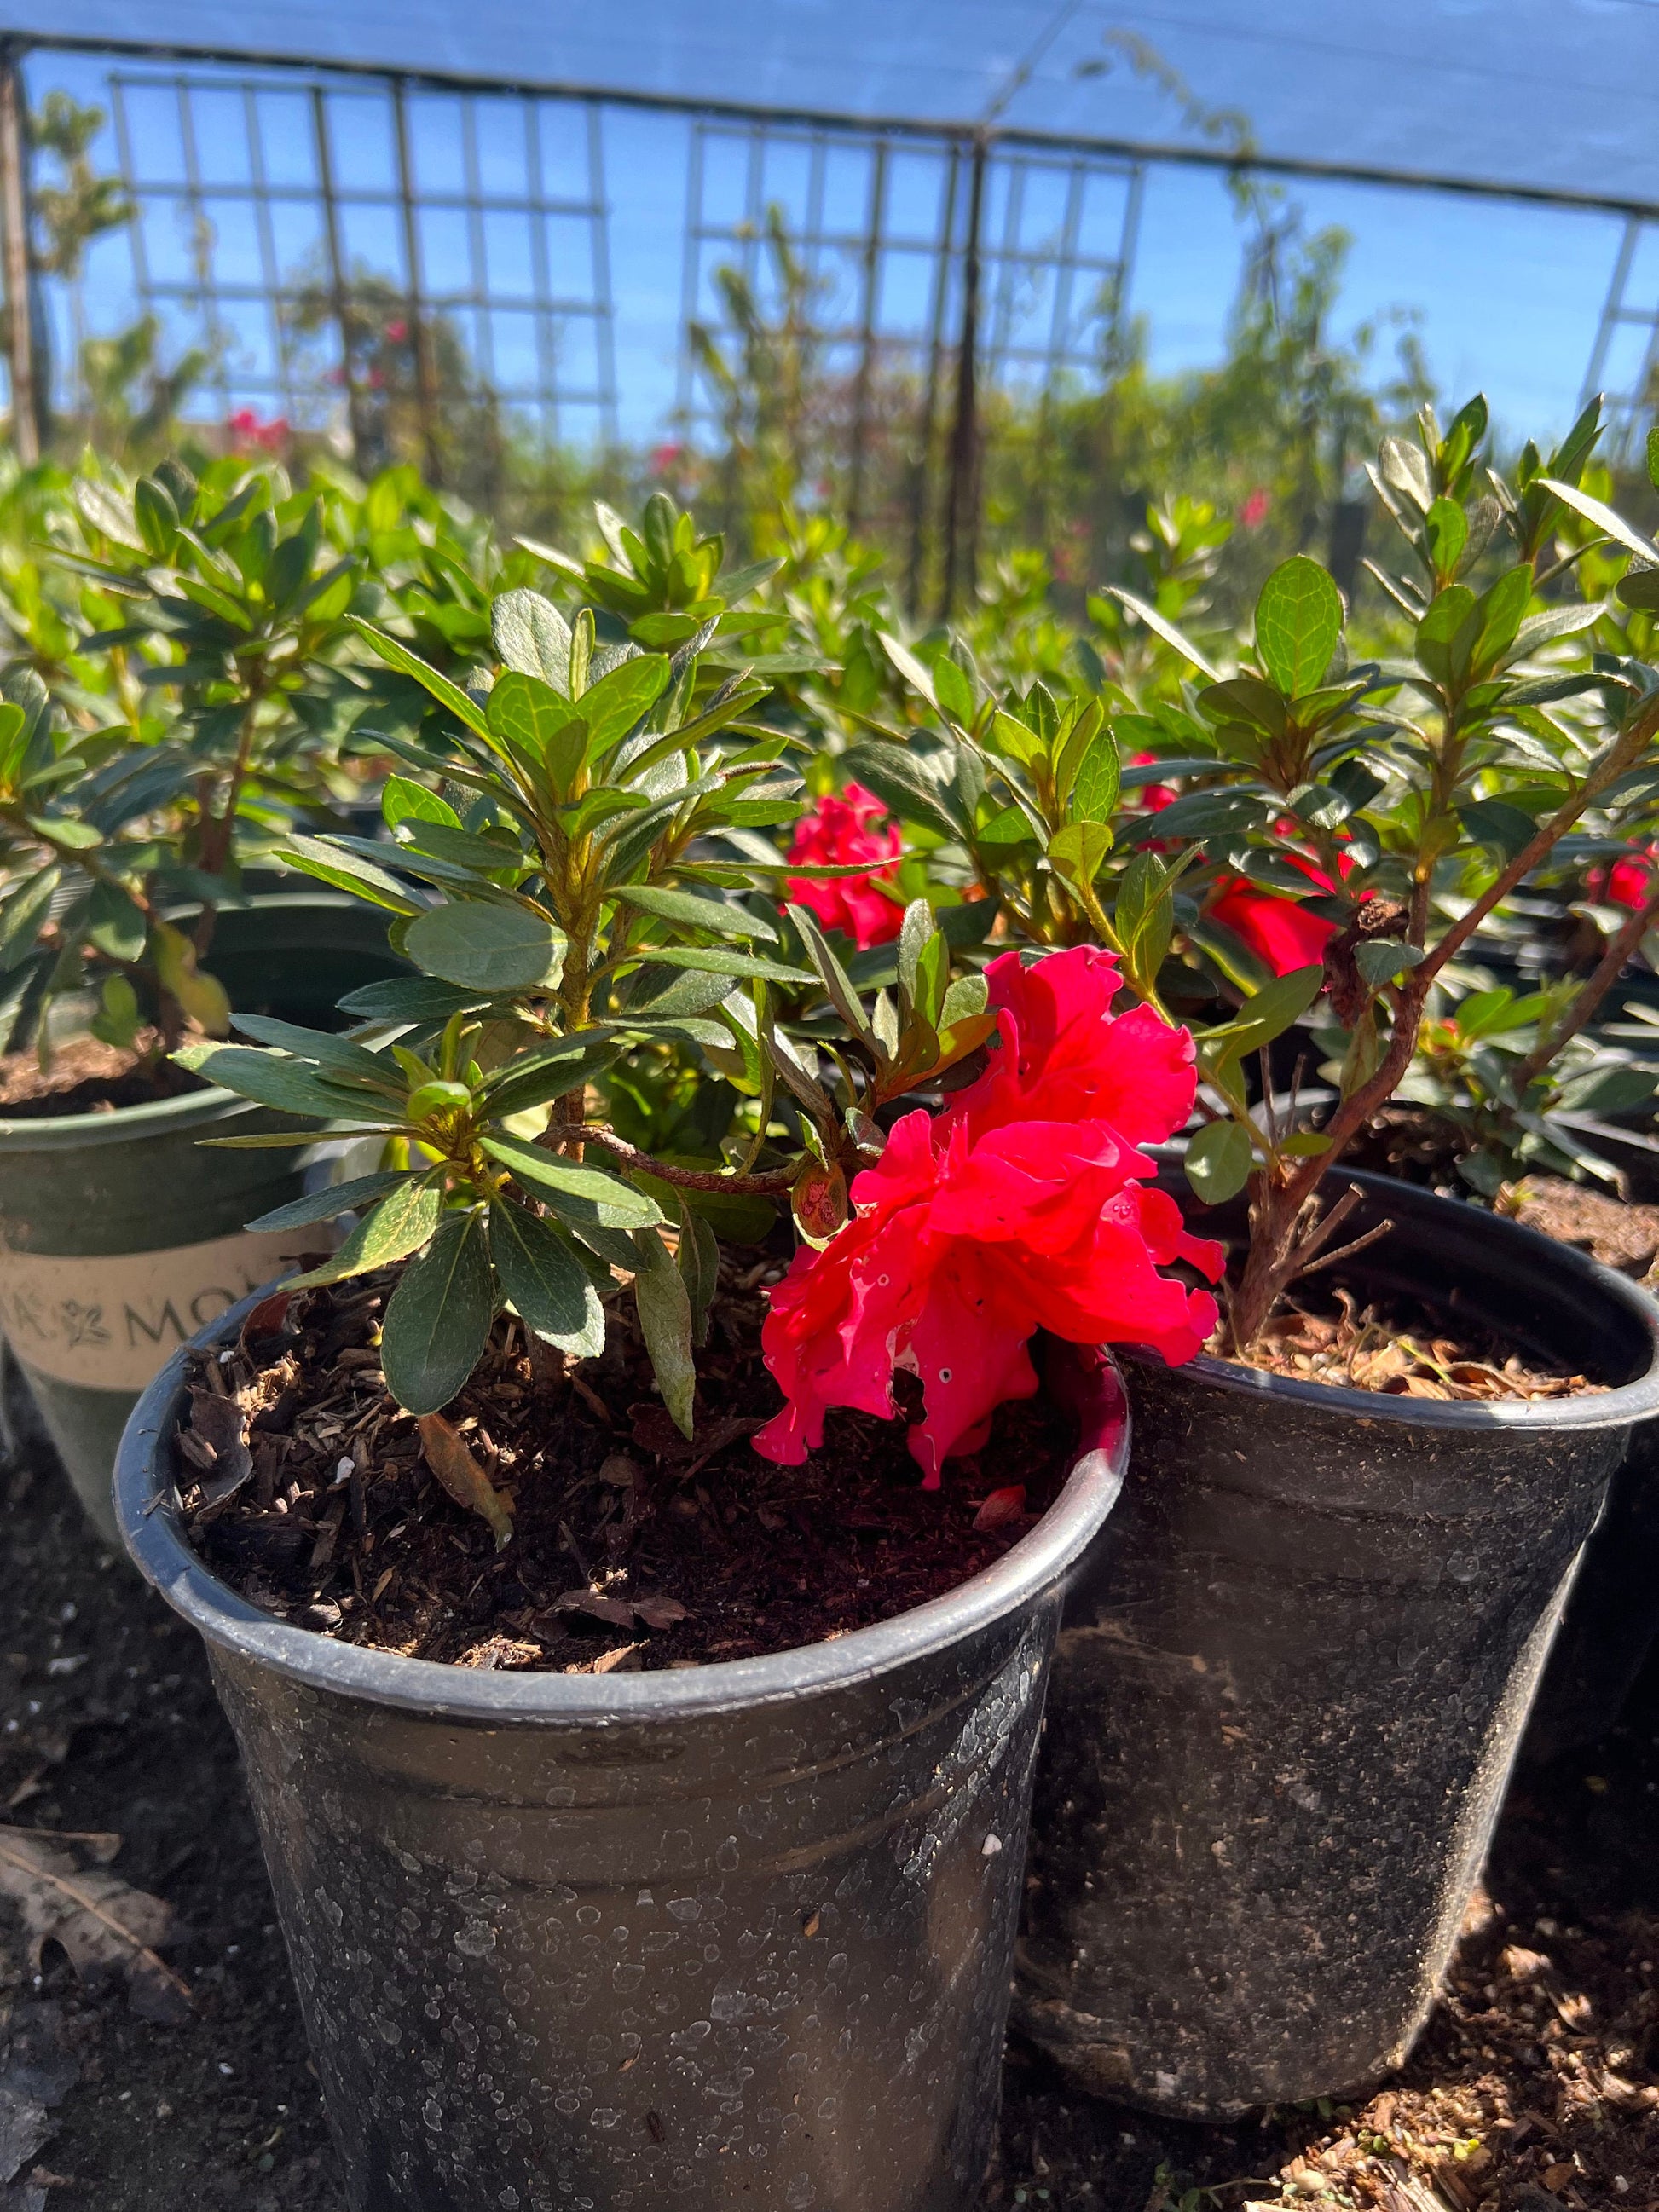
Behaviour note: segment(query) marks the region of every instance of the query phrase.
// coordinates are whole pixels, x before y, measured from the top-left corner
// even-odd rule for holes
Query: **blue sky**
[[[1564,426],[1576,407],[1623,227],[1616,216],[1361,185],[1302,181],[1287,188],[1312,227],[1340,223],[1354,239],[1338,318],[1343,330],[1408,310],[1433,374],[1450,400],[1484,387],[1506,433],[1547,434]],[[605,110],[600,140],[621,434],[643,441],[663,434],[677,398],[690,131],[684,118],[613,107]],[[1147,325],[1152,367],[1174,372],[1218,359],[1239,268],[1240,225],[1216,173],[1164,164],[1148,171],[1129,303]],[[152,274],[190,281],[190,209],[168,189],[184,174],[177,94],[161,72],[133,64],[124,98],[135,171],[150,183],[144,234]],[[589,186],[586,110],[556,101],[532,111],[543,194],[569,204],[545,219],[545,268],[550,289],[578,309],[594,295],[594,225],[579,209]],[[249,176],[247,105],[240,91],[203,86],[189,108],[220,276],[258,278],[261,243],[252,208],[234,195]],[[292,269],[319,252],[309,96],[265,69],[255,104],[265,176],[302,197],[276,210],[268,244],[280,266]],[[331,99],[331,145],[341,188],[389,196],[394,175],[387,104],[369,90]],[[412,107],[415,163],[422,192],[453,191],[465,173],[460,103],[434,96]],[[479,109],[473,154],[484,189],[523,191],[525,108],[517,102]],[[95,248],[82,302],[88,328],[110,331],[131,319],[137,305],[130,243],[122,236]],[[400,223],[388,198],[343,210],[346,255],[396,274],[403,267]],[[428,286],[461,283],[474,239],[459,211],[434,209],[422,218]],[[259,402],[258,369],[271,344],[261,311],[230,303],[223,319],[241,337],[233,350],[232,403]],[[894,165],[894,211],[923,237],[936,217],[942,166],[927,154]],[[53,85],[108,107],[108,63],[38,52],[27,66],[34,100]],[[532,383],[539,373],[534,317],[508,312],[491,326],[501,381]],[[496,289],[531,253],[528,218],[505,211],[485,216],[482,250]],[[914,326],[925,318],[927,264],[898,253],[889,261],[885,319]],[[561,323],[561,373],[573,389],[591,389],[597,373],[593,319],[576,311]],[[1137,135],[1178,142],[1182,121],[1164,97],[1137,85]],[[1630,296],[1659,309],[1659,229],[1649,228],[1635,261]],[[1397,159],[1415,167],[1455,166],[1423,127],[1398,133]],[[776,155],[764,195],[800,200],[805,157]],[[832,221],[838,191],[853,224],[867,173],[855,163],[825,187]],[[706,193],[738,213],[735,173],[722,179],[714,165]],[[780,14],[817,26],[817,0],[780,0]],[[598,426],[593,410],[573,405],[562,426],[578,437]],[[1096,210],[1102,234],[1114,234],[1121,189]],[[1188,38],[1194,26],[1171,9],[1161,19],[1165,37]],[[68,306],[56,308],[59,362],[71,351]],[[1613,382],[1634,380],[1635,360],[1609,368]],[[1484,12],[1469,0],[1447,12],[1460,21]],[[1249,23],[1223,27],[1241,52]],[[1385,329],[1377,345],[1381,371],[1394,342]],[[1585,0],[1563,0],[1568,14],[1584,17]],[[1482,145],[1489,170],[1503,149]],[[113,132],[100,151],[114,166]]]

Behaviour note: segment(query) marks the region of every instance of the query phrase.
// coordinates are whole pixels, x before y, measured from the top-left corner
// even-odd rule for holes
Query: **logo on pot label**
[[[286,1234],[241,1232],[197,1244],[138,1254],[62,1256],[0,1250],[0,1326],[21,1364],[57,1381],[111,1390],[140,1390],[179,1346],[254,1289],[298,1266],[302,1251],[313,1254],[335,1240],[320,1226]]]

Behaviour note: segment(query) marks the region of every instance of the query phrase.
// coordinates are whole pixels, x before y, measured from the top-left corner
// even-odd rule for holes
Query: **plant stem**
[[[693,1170],[658,1160],[621,1139],[605,1125],[586,1124],[575,1128],[550,1127],[543,1141],[550,1147],[592,1143],[598,1145],[629,1168],[647,1173],[674,1186],[710,1192],[736,1192],[747,1194],[779,1194],[791,1189],[800,1171],[790,1169],[754,1173]]]

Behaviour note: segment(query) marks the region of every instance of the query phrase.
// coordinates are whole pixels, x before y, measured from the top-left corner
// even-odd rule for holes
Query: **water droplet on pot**
[[[1004,1848],[1001,1839],[994,1833],[987,1834],[981,1847],[982,1856],[988,1859],[1000,1854]]]
[[[455,1949],[470,1957],[483,1957],[495,1950],[496,1939],[494,1929],[485,1923],[473,1922],[465,1924],[453,1936],[452,1942]]]

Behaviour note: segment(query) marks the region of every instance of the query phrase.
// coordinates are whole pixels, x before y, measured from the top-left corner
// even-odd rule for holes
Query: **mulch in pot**
[[[44,1069],[34,1051],[0,1055],[0,1119],[11,1121],[88,1115],[154,1103],[206,1088],[200,1078],[174,1063],[161,1052],[158,1036],[143,1032],[131,1049],[118,1049],[90,1036],[76,1037],[57,1049]]]
[[[435,1475],[421,1430],[387,1394],[375,1345],[392,1273],[270,1300],[252,1317],[240,1349],[194,1355],[191,1415],[179,1440],[185,1523],[191,1540],[217,1575],[265,1611],[343,1641],[465,1667],[589,1673],[731,1661],[808,1645],[903,1613],[955,1588],[997,1559],[1053,1502],[1073,1456],[1073,1423],[1044,1395],[1000,1407],[981,1451],[950,1464],[941,1489],[927,1492],[905,1443],[906,1421],[832,1413],[823,1448],[800,1468],[780,1467],[756,1454],[748,1439],[781,1402],[759,1358],[764,1264],[739,1272],[727,1261],[700,1373],[696,1437],[684,1438],[662,1406],[626,1299],[615,1304],[605,1354],[570,1366],[538,1346],[534,1362],[517,1321],[499,1321],[483,1359],[444,1419],[478,1472],[511,1502],[511,1540],[500,1548],[483,1519],[457,1504]],[[919,1417],[919,1385],[901,1374],[897,1394]]]

